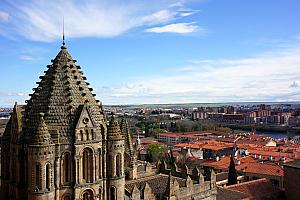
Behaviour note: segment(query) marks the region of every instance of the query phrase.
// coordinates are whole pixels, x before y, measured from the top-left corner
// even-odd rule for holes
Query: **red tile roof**
[[[251,173],[262,174],[273,176],[279,176],[283,177],[284,175],[284,171],[282,166],[274,164],[268,163],[261,163],[253,162],[247,164],[242,168],[238,169],[247,173]]]
[[[206,166],[211,167],[215,169],[225,170],[227,171],[230,164],[230,157],[228,156],[222,158],[221,157],[219,161],[213,160],[207,160],[202,163],[203,166]],[[247,157],[242,157],[235,159],[236,169],[238,170],[243,167],[244,167],[248,164],[254,162],[258,162],[255,159],[249,156],[245,156]],[[237,165],[239,159],[240,163],[240,165]]]
[[[206,141],[201,141],[186,143],[181,143],[174,146],[179,147],[186,147],[196,149],[205,149],[216,150],[220,150],[222,149],[234,147],[234,144],[230,143],[221,142],[212,140],[204,140]]]

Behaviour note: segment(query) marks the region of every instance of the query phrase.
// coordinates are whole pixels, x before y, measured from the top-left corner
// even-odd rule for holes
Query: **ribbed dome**
[[[94,97],[95,95],[91,92],[93,88],[89,88],[89,83],[85,82],[86,78],[83,76],[83,72],[80,70],[80,66],[76,65],[70,54],[65,46],[62,46],[60,51],[52,62],[52,64],[47,66],[48,68],[44,76],[40,76],[41,81],[37,82],[38,87],[33,89],[34,93],[31,96],[30,100],[28,100],[25,112],[25,129],[29,138],[34,133],[34,129],[37,122],[36,116],[40,113],[45,113],[44,120],[48,126],[49,131],[53,130],[59,134],[60,141],[69,143],[72,142],[72,136],[74,132],[74,128],[77,122],[78,116],[80,113],[78,108],[85,103],[89,105],[91,112],[91,116],[95,122],[96,127],[101,131],[100,125],[104,118],[102,106]]]

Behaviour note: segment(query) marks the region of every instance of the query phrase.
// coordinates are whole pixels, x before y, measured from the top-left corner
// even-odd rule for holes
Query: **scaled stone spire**
[[[40,112],[45,114],[44,118],[49,130],[55,130],[61,142],[71,143],[73,142],[70,136],[73,134],[75,126],[77,122],[79,106],[88,103],[92,108],[91,116],[96,120],[97,128],[99,128],[103,114],[103,109],[92,93],[93,89],[89,87],[89,83],[86,82],[86,78],[81,70],[80,66],[75,64],[76,60],[73,60],[66,47],[62,46],[60,51],[52,62],[52,64],[47,66],[48,68],[44,76],[40,76],[41,81],[37,82],[38,86],[33,89],[30,100],[26,101],[27,105],[25,110],[26,126],[25,124],[27,137],[30,138],[34,130],[37,119],[36,117]]]
[[[128,123],[125,117],[123,117],[121,121],[120,127],[121,129],[121,133],[123,134],[125,141],[125,152],[129,155],[131,160],[131,164],[133,164],[134,160],[134,152],[133,148],[132,139],[131,135],[129,131]]]
[[[44,117],[44,113],[40,113],[38,117],[37,124],[36,123],[35,133],[31,138],[30,144],[33,145],[50,145],[48,144],[52,143],[50,134],[49,133],[48,129],[43,117]]]
[[[117,122],[114,117],[114,113],[112,113],[111,119],[107,128],[107,135],[108,139],[123,139],[123,137],[119,126]]]

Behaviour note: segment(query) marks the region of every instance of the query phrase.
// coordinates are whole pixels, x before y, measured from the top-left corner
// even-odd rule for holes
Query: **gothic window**
[[[89,135],[89,131],[87,130],[85,130],[87,140],[90,140]]]
[[[110,163],[110,167],[108,167],[107,171],[108,169],[108,172],[109,176],[113,176],[113,168],[112,170],[113,166],[113,160],[111,155],[109,155],[108,158],[108,162]]]
[[[46,164],[46,188],[49,192],[51,188],[51,166],[48,162],[48,164]]]
[[[94,130],[92,128],[91,131],[91,140],[94,140],[95,138],[94,134]]]
[[[116,174],[119,178],[122,174],[121,173],[121,156],[119,153],[116,157],[116,166],[115,164],[116,168]]]
[[[64,154],[63,165],[64,165],[63,168],[63,174],[64,180],[63,178],[64,183],[70,183],[71,181],[71,170],[72,172],[71,168],[72,164],[71,163],[71,158],[70,153],[66,153]]]
[[[71,199],[70,195],[67,195],[63,196],[62,200],[71,200]]]
[[[85,182],[93,182],[93,153],[91,149],[89,148],[85,148],[83,151],[82,167],[83,173],[83,180],[85,180]]]
[[[84,200],[94,200],[94,198],[93,191],[89,189],[87,191],[86,189],[83,193],[82,198]]]
[[[117,198],[117,192],[115,187],[111,187],[110,190],[110,200],[116,200]]]
[[[84,139],[83,131],[81,129],[80,131],[81,141],[85,140]]]
[[[35,170],[36,174],[35,172],[35,178],[36,188],[37,190],[41,190],[42,189],[41,186],[41,178],[40,180],[41,172],[41,168],[39,164],[36,164],[36,169]]]

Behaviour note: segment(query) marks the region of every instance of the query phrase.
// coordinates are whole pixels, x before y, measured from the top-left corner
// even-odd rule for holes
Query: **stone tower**
[[[107,161],[108,177],[107,176],[108,184],[108,199],[111,200],[124,200],[125,184],[124,161],[124,151],[125,147],[124,142],[124,138],[117,123],[114,118],[114,117],[113,113],[110,122],[108,126],[107,135],[107,157],[108,163]]]
[[[14,110],[8,123],[1,141],[1,176],[0,199],[43,199],[68,200],[75,199],[89,200],[94,199],[107,200],[113,198],[113,188],[115,188],[115,199],[124,199],[124,140],[120,133],[120,130],[113,117],[108,127],[109,134],[107,134],[107,122],[101,103],[96,99],[80,67],[71,56],[63,43],[60,51],[47,67],[45,74],[41,77],[37,87],[33,89],[33,93],[24,106],[15,105]]]

